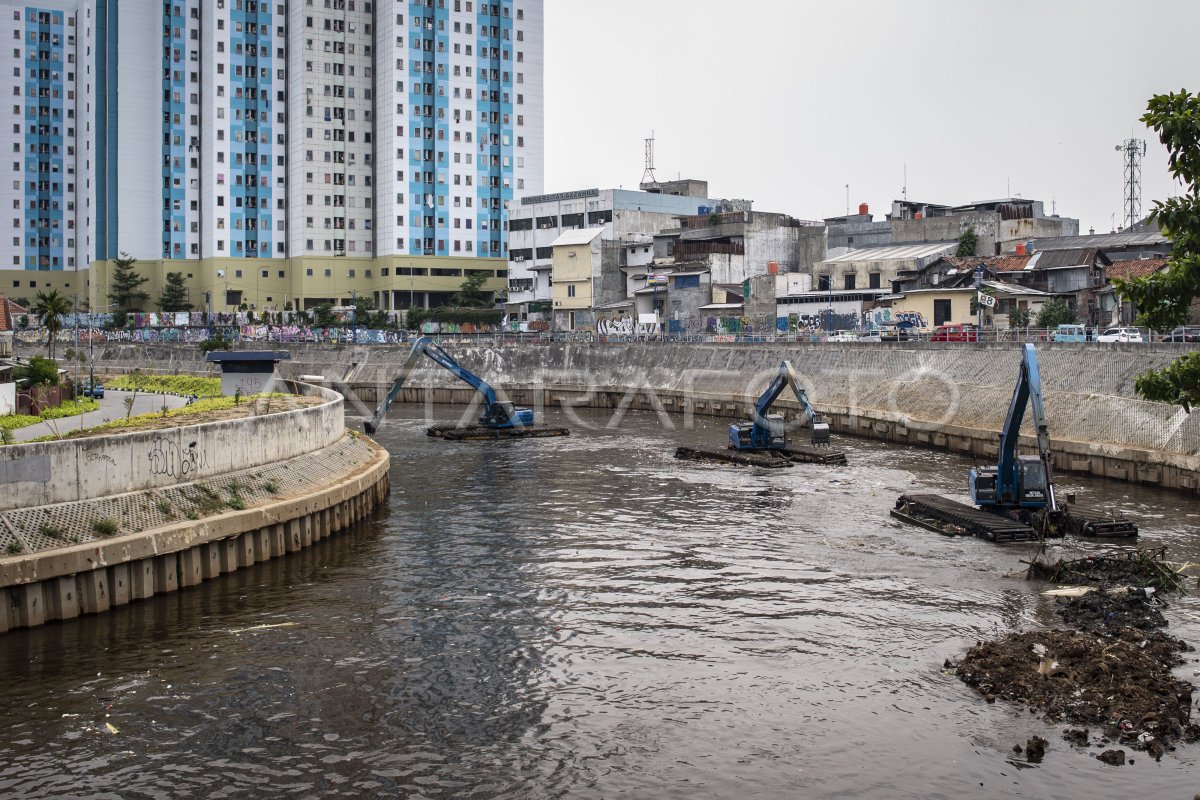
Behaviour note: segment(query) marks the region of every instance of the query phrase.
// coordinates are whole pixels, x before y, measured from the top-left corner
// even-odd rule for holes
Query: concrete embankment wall
[[[742,417],[785,357],[793,362],[815,406],[828,417],[835,431],[952,451],[988,459],[996,456],[997,433],[1002,426],[1018,371],[1021,345],[998,343],[772,343],[753,345],[651,343],[619,345],[577,344],[481,346],[463,342],[445,345],[462,364],[505,390],[513,399],[540,407],[567,405],[598,408],[625,408]],[[1141,371],[1166,365],[1188,349],[1186,345],[1068,343],[1039,345],[1038,354],[1058,469],[1193,491],[1200,487],[1200,414],[1135,398],[1134,380]],[[293,360],[280,365],[285,375],[321,374],[346,395],[352,411],[372,407],[387,389],[407,354],[408,347],[290,345]],[[198,354],[171,345],[107,345],[103,356],[108,363],[152,369],[164,363],[178,371],[205,370]],[[470,402],[473,391],[431,362],[423,361],[401,399],[407,401]],[[793,401],[781,401],[781,407],[795,409]]]
[[[388,453],[373,444],[357,467],[325,483],[319,489],[250,508],[192,521],[184,520],[151,530],[14,557],[0,557],[0,632],[101,612],[160,594],[180,590],[246,567],[304,549],[367,517],[388,495]]]
[[[307,547],[367,516],[387,496],[389,455],[373,441],[345,431],[342,396],[332,390],[291,382],[291,392],[319,398],[315,405],[234,419],[134,433],[0,447],[0,632],[100,611],[184,587]]]
[[[190,481],[288,459],[335,442],[344,435],[343,397],[325,388],[295,384],[300,393],[321,398],[320,404],[290,411],[196,425],[87,438],[14,445],[0,448],[0,510],[89,499]]]

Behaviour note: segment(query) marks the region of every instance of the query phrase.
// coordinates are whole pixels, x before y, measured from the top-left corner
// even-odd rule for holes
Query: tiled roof
[[[1154,258],[1150,259],[1142,259],[1117,261],[1106,267],[1105,273],[1107,278],[1111,279],[1115,278],[1126,279],[1145,277],[1157,272],[1165,267],[1168,260],[1164,258]]]
[[[19,314],[29,314],[28,310],[4,296],[0,294],[0,332],[12,331],[15,329],[13,316]]]
[[[984,264],[987,269],[993,272],[1017,272],[1026,269],[1031,256],[1027,255],[1005,255],[1001,256],[969,257],[946,256],[941,260],[958,270],[965,270],[973,272],[980,263]]]

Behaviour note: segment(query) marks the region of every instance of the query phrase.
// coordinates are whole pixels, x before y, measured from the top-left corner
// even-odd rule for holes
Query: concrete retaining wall
[[[570,404],[603,408],[621,407],[741,417],[785,357],[793,361],[814,403],[840,432],[992,457],[1018,371],[1020,344],[914,343],[771,343],[758,345],[653,343],[618,345],[567,344],[486,346],[448,342],[445,347],[465,366],[507,390],[514,400],[534,405]],[[1061,469],[1193,491],[1200,485],[1200,415],[1135,398],[1134,381],[1141,371],[1166,365],[1193,346],[1168,344],[1051,343],[1038,346],[1052,437]],[[284,375],[321,374],[346,395],[353,412],[373,408],[407,354],[407,346],[288,345],[294,360],[279,365]],[[107,345],[103,357],[115,365],[151,369],[166,364],[179,371],[206,371],[196,349],[167,345]],[[469,402],[473,392],[429,361],[414,375],[404,400],[432,398],[437,402]]]
[[[342,395],[322,388],[295,384],[293,390],[323,399],[321,404],[295,410],[203,424],[82,439],[12,445],[0,449],[0,510],[96,498],[175,484],[290,459],[337,442],[345,433]]]
[[[27,556],[0,560],[0,632],[101,612],[134,601],[192,586],[226,573],[309,547],[314,543],[365,518],[387,496],[389,456],[381,447],[368,464],[305,496],[150,531]]]

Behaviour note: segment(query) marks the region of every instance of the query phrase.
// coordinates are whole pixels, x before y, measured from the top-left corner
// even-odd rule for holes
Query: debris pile
[[[1064,622],[1077,630],[1045,630],[1016,633],[997,640],[977,643],[954,668],[958,676],[992,703],[997,699],[1023,702],[1052,722],[1099,728],[1095,738],[1089,729],[1067,728],[1062,737],[1073,745],[1106,748],[1097,758],[1111,765],[1127,764],[1123,748],[1146,752],[1157,760],[1178,741],[1200,741],[1200,726],[1190,722],[1193,685],[1172,675],[1172,669],[1183,662],[1183,654],[1192,648],[1163,630],[1167,623],[1159,608],[1164,605],[1154,589],[1124,589],[1094,590],[1073,598],[1059,597],[1057,610]],[[1159,565],[1172,575],[1159,554],[1154,558],[1091,558],[1059,565],[1064,580],[1082,584],[1082,577],[1098,580],[1106,569],[1110,575],[1163,578]],[[1042,759],[1039,747],[1027,753],[1030,761]],[[1119,581],[1104,581],[1110,587]]]
[[[1100,553],[1069,561],[1060,560],[1053,563],[1036,560],[1029,563],[1027,578],[1031,580],[1043,580],[1063,584],[1081,584],[1105,589],[1130,586],[1154,588],[1163,592],[1184,591],[1185,577],[1166,562],[1166,548],[1153,549],[1117,550]]]

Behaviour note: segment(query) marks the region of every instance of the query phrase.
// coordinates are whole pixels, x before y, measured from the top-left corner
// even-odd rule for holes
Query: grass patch
[[[107,383],[107,387],[122,390],[146,392],[160,392],[184,396],[211,397],[219,396],[221,392],[221,378],[191,376],[187,375],[155,375],[129,374],[110,379]]]
[[[274,481],[267,481],[262,484],[262,488],[269,493],[274,494],[278,494],[280,490],[279,484]]]
[[[199,513],[193,509],[187,509],[184,513],[185,517],[189,520],[195,521],[199,519],[200,517]]]
[[[160,513],[169,518],[174,518],[174,513],[172,503],[168,500],[164,498],[157,501],[156,505]]]
[[[200,515],[207,515],[218,513],[226,507],[226,501],[219,493],[202,484],[197,484],[194,491],[188,495],[188,499],[196,506]]]
[[[235,478],[233,478],[226,484],[225,488],[231,497],[226,502],[227,506],[235,510],[243,510],[248,506],[241,495],[241,491],[246,487]]]
[[[105,536],[110,536],[116,534],[119,529],[119,525],[118,521],[110,517],[96,519],[92,520],[91,527],[94,533]]]
[[[111,431],[134,431],[158,426],[166,419],[186,418],[216,411],[224,411],[235,407],[234,397],[217,397],[198,401],[190,405],[168,410],[165,414],[161,412],[152,412],[125,419],[118,419],[78,431],[73,431],[60,437],[51,436],[39,437],[29,441],[34,442],[79,438],[84,436]],[[292,397],[292,395],[279,393],[272,396],[279,397]]]
[[[39,527],[39,532],[46,537],[54,539],[63,539],[65,536],[65,530],[61,527],[48,522],[44,522]]]
[[[86,412],[98,410],[100,405],[96,399],[80,397],[78,406],[75,400],[68,399],[58,406],[45,411],[44,416],[22,415],[12,415],[0,417],[0,429],[11,431],[37,424],[47,419],[58,419],[80,415],[81,411]]]
[[[6,549],[9,554],[16,554],[21,552],[23,548],[22,544],[19,542],[14,540],[9,542]]]

